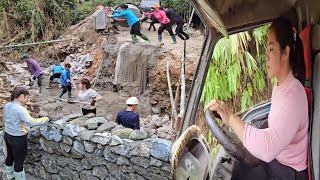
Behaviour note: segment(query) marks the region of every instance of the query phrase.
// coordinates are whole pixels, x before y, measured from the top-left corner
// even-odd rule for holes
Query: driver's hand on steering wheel
[[[234,115],[230,110],[226,104],[222,101],[221,101],[214,99],[207,105],[207,108],[212,111],[217,113],[221,118],[223,122],[226,126],[228,126],[230,121]]]

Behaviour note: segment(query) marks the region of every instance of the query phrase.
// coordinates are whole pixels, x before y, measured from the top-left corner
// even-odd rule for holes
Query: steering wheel
[[[245,165],[249,167],[255,167],[261,164],[263,162],[262,161],[253,156],[242,144],[243,143],[235,143],[236,141],[240,142],[239,139],[232,139],[226,135],[226,133],[221,129],[223,128],[217,124],[216,118],[213,114],[208,108],[205,112],[205,118],[206,122],[210,129],[212,133],[217,140],[224,148],[230,155],[234,157]]]

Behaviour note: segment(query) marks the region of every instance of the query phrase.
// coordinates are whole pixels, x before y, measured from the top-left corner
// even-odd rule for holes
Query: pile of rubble
[[[81,54],[80,53],[76,54],[72,54],[66,57],[65,62],[67,62],[71,64],[72,70],[71,68],[72,79],[79,79],[87,74],[89,69],[93,62],[93,58],[95,58],[89,53],[85,54]]]
[[[149,136],[153,137],[157,137],[165,139],[171,140],[172,134],[173,133],[171,120],[170,119],[168,115],[163,115],[165,116],[161,117],[158,115],[154,115],[152,116],[150,115],[145,118],[142,118],[142,120],[141,124],[143,129],[147,132],[148,132]]]

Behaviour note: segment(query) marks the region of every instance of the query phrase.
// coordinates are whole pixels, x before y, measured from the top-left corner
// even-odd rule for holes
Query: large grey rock
[[[103,155],[105,159],[106,160],[110,162],[116,162],[119,156],[110,151],[110,147],[106,146],[106,147],[103,152]]]
[[[57,164],[56,159],[55,158],[51,156],[47,156],[43,155],[41,158],[41,162],[42,164],[49,173],[58,173]]]
[[[94,152],[94,151],[96,147],[96,145],[92,143],[87,141],[83,141],[84,146],[86,151],[90,153]]]
[[[121,172],[122,172],[127,174],[128,173],[134,173],[134,169],[133,169],[132,165],[128,166],[122,165],[124,166],[120,166]]]
[[[130,134],[129,139],[135,140],[139,140],[146,139],[148,136],[147,132],[146,132],[143,130],[135,130]]]
[[[132,157],[130,161],[134,164],[140,166],[144,168],[148,168],[150,165],[150,159],[141,157]]]
[[[54,153],[55,148],[55,144],[53,142],[45,140],[46,139],[40,138],[39,142],[43,150],[49,153]]]
[[[152,156],[163,161],[169,161],[170,154],[172,143],[171,141],[163,139],[158,138],[154,138],[156,139],[153,139],[151,148],[150,153]]]
[[[104,180],[107,176],[109,173],[106,167],[102,166],[96,166],[98,167],[93,167],[93,176],[99,177],[100,179]]]
[[[81,159],[85,157],[85,155],[81,154],[73,149],[71,151],[71,157],[75,159]]]
[[[84,170],[80,172],[79,175],[81,180],[99,180],[99,178],[94,176],[93,177],[92,170]]]
[[[151,160],[150,163],[151,166],[161,167],[162,165],[162,161],[159,160],[152,157],[149,159]]]
[[[125,145],[117,145],[119,146],[114,146],[110,147],[110,151],[119,155],[129,157],[129,154],[128,150]]]
[[[86,158],[85,158],[81,160],[81,163],[84,169],[89,170],[87,169],[92,169],[92,166]]]
[[[63,143],[69,145],[73,145],[73,141],[72,138],[68,137],[63,137]]]
[[[165,139],[166,139],[170,140],[171,138],[172,131],[172,127],[169,125],[165,125],[161,127],[160,126],[157,130],[157,133],[158,137]]]
[[[112,134],[112,135],[116,135],[120,137],[121,138],[129,138],[130,135],[133,131],[133,129],[128,128],[124,128],[122,129],[118,129],[113,131]]]
[[[66,154],[70,152],[72,148],[71,146],[66,144],[61,143],[59,144],[61,153],[65,155]]]
[[[117,126],[117,123],[113,121],[108,121],[104,123],[97,128],[96,132],[101,133],[105,131],[109,131],[113,129],[113,128]]]
[[[73,146],[73,150],[79,153],[80,154],[85,155],[86,153],[85,154],[85,149],[83,143],[82,143],[79,141],[74,141]]]
[[[104,117],[94,117],[85,121],[87,122],[85,123],[97,123],[102,124],[108,122]]]
[[[122,173],[120,168],[114,163],[107,163],[106,167],[108,168],[110,175],[116,178],[116,179],[120,179],[121,177],[121,173]]]
[[[157,129],[153,129],[149,127],[145,126],[144,129],[147,133],[149,137],[150,136],[151,137],[157,133]]]
[[[92,113],[90,113],[86,115],[75,119],[69,122],[69,124],[81,126],[85,126],[85,124],[87,120],[92,118],[96,116]]]
[[[80,138],[87,141],[91,141],[92,138],[95,132],[96,131],[90,130],[87,130],[80,132],[79,135]]]
[[[125,127],[121,125],[118,125],[112,129],[111,132],[112,133],[117,130],[120,129],[124,129]]]
[[[84,167],[81,162],[82,161],[78,159],[68,158],[68,162],[69,166],[72,170],[81,171],[85,168]]]
[[[104,117],[96,117],[89,119],[85,122],[85,126],[89,129],[94,129],[98,128],[101,124],[108,122]]]
[[[65,179],[68,180],[74,180],[79,179],[79,175],[77,171],[74,171],[69,168],[70,167],[66,167],[61,169],[63,170],[59,172],[59,174],[61,177],[61,178],[65,180]]]
[[[123,144],[123,143],[122,139],[118,136],[114,135],[111,136],[111,141],[110,146],[114,146],[118,145]]]
[[[110,143],[111,139],[111,134],[109,133],[95,133],[93,136],[92,140],[91,141],[95,143],[102,144],[100,145],[105,145],[109,143]]]
[[[117,160],[116,164],[120,166],[125,165],[130,165],[130,163],[128,159],[124,157],[120,156]]]
[[[101,157],[99,157],[94,155],[90,155],[86,157],[86,158],[92,166],[96,166],[107,165],[108,162],[104,159]]]
[[[48,140],[55,140],[53,141],[58,142],[62,140],[62,136],[59,129],[57,129],[57,128],[44,125],[45,126],[41,126],[40,131],[43,136]]]
[[[34,173],[35,173],[34,175],[42,179],[49,179],[50,177],[49,173],[47,173],[43,166],[37,165],[39,166],[35,166],[35,170]]]
[[[75,137],[78,136],[81,131],[85,131],[86,129],[82,127],[77,126],[75,125],[67,124],[62,133],[65,136]]]
[[[60,176],[58,174],[54,174],[51,176],[51,180],[62,180]]]
[[[56,160],[57,160],[57,164],[62,167],[66,167],[69,166],[69,160],[67,159],[70,159],[63,156],[55,156]]]
[[[142,142],[138,142],[137,143],[133,143],[129,144],[131,145],[129,153],[129,156],[137,156],[149,158],[150,156],[150,149],[147,145],[146,143]]]
[[[81,117],[82,117],[82,113],[76,113],[72,114],[65,116],[61,119],[66,120],[68,121],[69,120],[75,119]]]
[[[99,125],[97,124],[99,123],[87,123],[86,125],[87,129],[92,130],[93,130],[97,129]]]

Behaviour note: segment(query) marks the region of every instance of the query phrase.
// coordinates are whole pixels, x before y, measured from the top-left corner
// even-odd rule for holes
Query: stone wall
[[[29,132],[28,154],[24,166],[26,172],[41,179],[63,180],[72,179],[94,180],[105,179],[111,180],[112,179],[171,179],[171,166],[169,162],[171,143],[169,140],[159,138],[151,137],[145,131],[128,129],[118,125],[112,121],[108,121],[102,117],[81,117],[77,115],[70,115],[69,117],[38,127]]]

